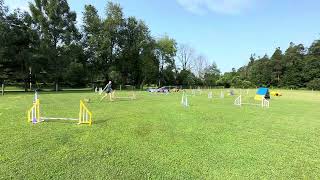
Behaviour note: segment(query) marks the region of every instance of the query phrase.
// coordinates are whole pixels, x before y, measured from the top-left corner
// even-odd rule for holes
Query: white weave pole
[[[184,97],[185,93],[183,93],[182,97],[181,102],[182,106],[184,103]]]
[[[188,97],[186,95],[185,98],[184,107],[188,107],[189,106],[188,103]]]
[[[190,106],[188,104],[188,98],[186,94],[185,95],[185,91],[182,96],[181,105],[185,107],[186,107]]]
[[[2,83],[1,90],[2,88],[1,95],[4,96],[4,83]]]
[[[224,93],[225,92],[221,91],[220,96],[221,99],[225,98],[224,97]]]
[[[36,90],[35,92],[34,99],[34,104],[38,99],[38,94]]]

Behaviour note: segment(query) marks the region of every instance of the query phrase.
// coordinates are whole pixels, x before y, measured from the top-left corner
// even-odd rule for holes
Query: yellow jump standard
[[[28,110],[27,114],[27,118],[28,122],[31,122],[35,124],[46,121],[47,120],[71,120],[78,121],[78,124],[85,124],[92,125],[92,112],[88,110],[88,109],[85,104],[82,100],[80,100],[79,117],[80,118],[55,118],[41,117],[40,114],[40,101],[38,98],[33,104],[33,106]]]

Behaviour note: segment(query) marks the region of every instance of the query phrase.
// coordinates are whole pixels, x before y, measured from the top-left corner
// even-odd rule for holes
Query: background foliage
[[[37,84],[36,88],[46,87],[50,85],[55,88],[54,84],[71,87],[89,87],[101,85],[110,79],[116,84],[129,84],[139,87],[146,85],[176,85],[188,87],[193,86],[218,86],[246,88],[260,86],[291,88],[299,88],[320,89],[319,79],[320,75],[320,41],[316,39],[310,47],[299,44],[290,43],[288,49],[283,52],[280,48],[277,48],[272,56],[265,55],[260,57],[252,54],[247,65],[222,74],[215,63],[211,63],[205,56],[196,53],[194,49],[188,44],[179,44],[171,37],[164,35],[158,38],[153,37],[147,24],[135,17],[126,17],[120,5],[116,3],[107,2],[104,16],[100,17],[96,8],[91,5],[85,5],[83,12],[82,26],[77,26],[76,20],[77,14],[70,10],[67,0],[35,0],[29,4],[30,13],[19,10],[11,10],[0,0],[0,83],[18,83],[27,91],[30,83]]]

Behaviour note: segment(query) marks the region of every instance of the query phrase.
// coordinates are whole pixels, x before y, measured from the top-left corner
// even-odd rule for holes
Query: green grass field
[[[89,108],[93,113],[93,126],[79,125],[75,122],[65,121],[51,121],[34,125],[26,121],[26,111],[32,104],[33,94],[9,94],[0,98],[0,179],[153,179],[308,179],[320,179],[320,93],[304,91],[281,91],[284,96],[272,98],[269,110],[254,106],[237,107],[233,105],[234,97],[227,96],[223,99],[208,100],[206,91],[200,96],[189,97],[190,107],[185,108],[180,105],[181,93],[166,95],[156,95],[145,92],[137,92],[137,100],[133,101],[99,102],[100,95],[92,93],[40,93],[42,116],[74,118],[78,117],[79,99],[90,98]],[[245,100],[251,100],[254,95],[253,89]],[[215,90],[215,96],[219,95],[220,90]]]

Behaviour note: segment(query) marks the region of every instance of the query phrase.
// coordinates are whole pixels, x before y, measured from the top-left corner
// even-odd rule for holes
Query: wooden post
[[[120,92],[122,90],[122,86],[120,84]]]
[[[54,84],[56,85],[55,90],[56,88],[56,92],[58,92],[58,83]]]
[[[2,83],[2,87],[1,90],[2,88],[2,93],[1,93],[3,97],[4,95],[4,83]]]

